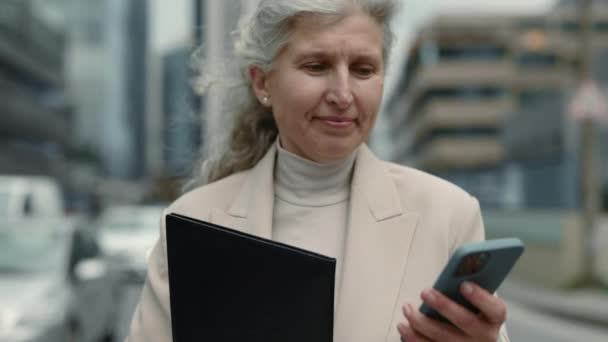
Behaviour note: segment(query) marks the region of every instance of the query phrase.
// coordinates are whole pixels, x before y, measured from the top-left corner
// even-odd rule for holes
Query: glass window
[[[519,101],[522,107],[525,107],[542,103],[552,103],[558,100],[561,94],[559,89],[530,89],[522,91],[519,95]]]
[[[559,60],[555,54],[541,53],[525,53],[517,56],[517,64],[524,68],[529,68],[548,67],[555,66]]]
[[[546,20],[543,18],[528,18],[520,20],[517,24],[517,28],[524,30],[544,29],[546,26]]]
[[[85,35],[84,36],[87,43],[94,46],[101,44],[103,39],[103,28],[102,24],[98,18],[95,18],[85,23],[84,30]]]
[[[445,60],[471,60],[486,61],[502,59],[506,54],[506,49],[503,47],[492,45],[469,45],[465,46],[442,46],[439,51],[440,59]]]
[[[35,229],[8,227],[0,227],[0,274],[5,273],[36,273],[56,269],[60,263],[65,250],[67,235],[58,232],[50,227],[40,226]]]
[[[562,32],[572,33],[577,32],[578,32],[580,25],[576,22],[570,21],[566,21],[568,22],[561,22],[559,26]]]
[[[607,33],[608,33],[608,21],[598,21],[593,24],[594,31],[598,32]]]
[[[0,33],[6,33],[6,31],[15,35],[20,34],[22,30],[26,26],[23,26],[22,17],[23,19],[26,4],[22,1],[16,0],[2,0],[0,3],[0,29],[1,27]]]
[[[569,21],[565,22],[559,23],[559,27],[562,32],[571,33],[577,33],[580,28],[580,23],[573,21]],[[596,21],[592,23],[592,30],[597,33],[604,33],[608,32],[608,21]]]
[[[74,232],[72,242],[72,246],[70,258],[70,271],[73,271],[76,265],[81,261],[85,259],[98,257],[100,253],[100,249],[98,244],[93,235],[86,232],[82,230]]]
[[[434,41],[428,41],[423,43],[421,47],[420,54],[420,60],[421,64],[426,66],[438,64],[437,63],[439,60],[439,53],[437,45]]]
[[[473,86],[471,87],[447,88],[439,88],[428,91],[423,97],[423,102],[428,102],[437,99],[452,99],[475,100],[493,98],[505,95],[506,91],[502,88],[487,86]]]

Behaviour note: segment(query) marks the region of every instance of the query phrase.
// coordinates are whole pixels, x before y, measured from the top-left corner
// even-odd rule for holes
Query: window
[[[517,62],[521,67],[526,68],[530,68],[549,67],[557,65],[558,59],[555,54],[543,53],[523,53],[517,57]]]
[[[602,33],[608,33],[608,21],[598,21],[593,24],[593,29],[595,32]]]
[[[560,90],[556,89],[531,89],[523,91],[519,94],[519,101],[522,107],[528,107],[526,106],[536,105],[544,103],[553,103],[557,101],[560,97]]]
[[[81,261],[99,256],[100,252],[100,248],[97,242],[91,234],[86,232],[83,230],[77,230],[73,232],[72,246],[70,258],[70,272],[73,277],[73,272],[77,264]]]
[[[430,90],[422,96],[422,102],[426,103],[436,99],[460,99],[469,101],[473,101],[481,99],[500,97],[505,95],[506,91],[501,88],[490,86],[470,86],[472,87],[448,88],[438,88]]]
[[[439,49],[440,60],[466,60],[489,61],[502,59],[506,54],[506,48],[493,45],[470,45],[466,46],[444,46]]]
[[[580,29],[580,23],[575,21],[566,21],[568,22],[563,22],[559,24],[559,28],[562,32],[571,33],[578,33]],[[596,33],[608,33],[608,21],[596,21],[592,23],[592,31]]]
[[[559,27],[562,32],[571,33],[578,32],[579,30],[580,25],[576,22],[562,22]]]
[[[22,34],[22,30],[26,27],[23,24],[22,19],[24,15],[25,6],[24,2],[17,0],[4,0],[0,2],[0,31],[12,33],[14,35]]]
[[[101,22],[100,23],[101,18],[90,18],[92,19],[85,23],[84,30],[84,36],[86,41],[89,45],[96,46],[101,44],[103,39],[103,26]]]

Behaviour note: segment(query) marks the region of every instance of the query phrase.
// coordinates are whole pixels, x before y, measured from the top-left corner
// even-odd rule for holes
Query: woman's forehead
[[[383,29],[372,17],[362,13],[355,13],[336,20],[321,22],[318,17],[311,16],[299,18],[297,22],[293,24],[286,47],[291,52],[296,54],[301,53],[308,53],[314,51],[331,51],[337,48],[347,48],[352,49],[358,52],[370,54],[382,53],[383,37],[384,34]]]

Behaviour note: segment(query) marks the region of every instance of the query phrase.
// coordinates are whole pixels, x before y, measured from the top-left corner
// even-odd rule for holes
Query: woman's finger
[[[506,321],[507,315],[507,308],[505,302],[500,298],[492,294],[475,284],[470,282],[464,282],[461,286],[461,292],[463,296],[479,309],[483,317],[491,324],[500,325]]]
[[[401,341],[404,342],[430,342],[432,341],[428,339],[422,335],[413,330],[410,326],[409,323],[405,322],[406,323],[400,323],[397,328],[401,337]]]
[[[432,341],[461,341],[465,336],[462,332],[452,326],[428,317],[416,310],[409,304],[408,304],[402,308],[412,330]]]
[[[463,306],[453,301],[435,289],[428,289],[422,292],[421,297],[424,302],[451,322],[467,336],[483,336],[487,335],[487,324],[475,314]]]

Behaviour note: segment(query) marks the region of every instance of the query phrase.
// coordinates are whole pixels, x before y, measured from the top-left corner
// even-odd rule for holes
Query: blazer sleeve
[[[449,231],[450,236],[450,256],[459,247],[465,243],[481,241],[485,239],[484,225],[478,200],[470,196],[468,201],[464,201],[455,207],[454,214],[454,218],[452,221],[452,226]]]
[[[135,310],[132,320],[129,334],[124,342],[166,342],[172,340],[168,277],[168,269],[166,260],[165,225],[164,219],[166,211],[161,215],[160,232],[160,237],[150,253],[146,280],[141,295],[140,300]]]

